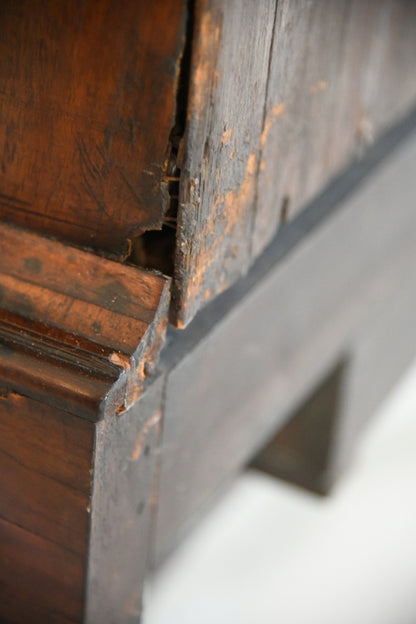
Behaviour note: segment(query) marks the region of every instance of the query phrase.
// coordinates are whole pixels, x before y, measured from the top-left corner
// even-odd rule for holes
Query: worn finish
[[[27,397],[3,391],[0,403],[0,620],[19,624],[53,622],[61,624],[73,622],[130,624],[139,620],[141,610],[142,588],[147,568],[155,501],[154,490],[162,412],[162,379],[152,384],[134,406],[120,415],[110,413],[96,424]]]
[[[155,457],[161,413],[162,384],[154,383],[139,402],[146,380],[156,364],[166,331],[169,298],[169,280],[161,274],[118,263],[2,222],[0,234],[0,620],[17,624],[53,622],[60,623],[137,622],[150,538]]]
[[[151,378],[165,336],[170,283],[164,276],[108,260],[111,253],[125,258],[131,238],[146,229],[175,224],[175,191],[181,170],[173,322],[183,327],[199,308],[245,272],[281,222],[286,221],[388,123],[402,113],[414,98],[413,38],[405,34],[415,15],[406,0],[358,3],[293,2],[196,0],[195,13],[187,128],[180,145],[186,103],[176,85],[186,77],[186,61],[179,72],[184,41],[185,1],[147,3],[88,0],[77,5],[6,0],[1,6],[0,181],[0,399],[0,620],[11,622],[138,622],[151,538],[155,538],[155,560],[161,560],[214,497],[279,429],[286,426],[279,441],[304,461],[303,441],[319,429],[324,436],[312,450],[316,487],[325,488],[347,463],[358,432],[380,397],[414,354],[416,346],[414,278],[416,267],[414,192],[415,136],[365,178],[353,178],[356,192],[346,197],[353,183],[348,176],[284,229],[245,280],[221,298],[185,332],[172,332],[157,376]],[[294,409],[322,384],[325,392],[314,414],[287,423]],[[334,401],[326,383],[343,363],[341,401]],[[279,463],[271,451],[268,464],[275,470]],[[155,237],[141,240],[146,252]],[[172,202],[166,215],[168,184]],[[77,248],[88,245],[101,255]],[[369,369],[373,384],[364,382]]]
[[[0,620],[14,623],[79,622],[82,616],[85,575],[84,561],[88,542],[89,508],[94,427],[91,423],[28,398],[6,392],[0,400]]]
[[[120,411],[128,408],[139,396],[143,382],[155,365],[166,329],[169,298],[169,281],[162,275],[123,265],[1,223],[0,228],[0,303],[1,307],[0,324],[0,368],[3,382],[7,387],[23,392],[29,387],[34,396],[93,419],[99,417],[101,410]]]
[[[199,309],[243,274],[274,236],[278,227],[291,220],[329,181],[352,161],[361,156],[382,132],[407,112],[416,101],[416,77],[414,73],[416,6],[412,0],[342,0],[338,2],[289,0],[253,3],[198,0],[196,6],[195,33],[188,108],[188,123],[183,145],[181,187],[178,220],[178,238],[172,319],[179,328],[188,323]]]
[[[0,389],[0,620],[10,622],[126,622],[137,621],[150,541],[154,471],[161,415],[162,383],[154,383],[141,397],[145,383],[157,361],[166,330],[169,299],[169,280],[160,274],[126,266],[6,224],[0,224]]]
[[[167,174],[170,151],[169,136],[175,120],[177,76],[181,52],[184,44],[186,9],[185,0],[157,0],[151,3],[109,0],[88,0],[76,3],[66,1],[57,3],[52,0],[4,0],[0,7],[0,216],[15,223],[74,242],[123,254],[129,250],[128,239],[150,228],[161,228],[168,201]]]
[[[331,433],[334,444],[330,450],[327,477],[334,479],[347,462],[358,431],[383,395],[416,353],[414,278],[416,267],[416,215],[414,210],[416,137],[414,133],[397,152],[387,157],[365,178],[358,178],[354,194],[348,176],[285,230],[285,236],[279,236],[247,277],[197,318],[185,333],[177,332],[165,352],[167,375],[155,560],[160,561],[209,504],[211,500],[289,418],[291,413],[342,361],[347,363],[344,382],[350,407],[339,411]],[[338,202],[336,188],[349,188],[349,195]]]
[[[255,191],[255,182],[258,165],[258,148],[262,127],[263,105],[266,95],[266,80],[275,9],[275,0],[263,0],[259,3],[235,0],[225,3],[218,0],[198,0],[195,5],[193,45],[186,133],[179,158],[181,181],[178,219],[173,320],[180,328],[194,316],[202,301],[207,301],[227,287],[249,266],[250,253],[251,215]]]
[[[155,504],[154,481],[158,458],[160,430],[162,422],[162,392],[163,380],[160,379],[151,385],[135,405],[119,417],[110,416],[97,424],[94,464],[94,486],[91,504],[91,528],[88,570],[87,599],[85,622],[89,624],[104,622],[119,624],[130,624],[138,621],[141,613],[143,583],[146,576]]]
[[[416,6],[412,0],[343,0],[328,3],[324,0],[309,2],[283,0],[278,2],[275,34],[271,56],[260,159],[253,237],[253,256],[258,255],[269,241],[282,221],[291,220],[330,179],[353,159],[359,157],[385,129],[409,110],[416,100],[416,77],[414,73]]]

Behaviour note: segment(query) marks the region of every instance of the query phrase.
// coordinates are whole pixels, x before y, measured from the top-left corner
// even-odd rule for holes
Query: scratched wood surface
[[[0,228],[0,369],[3,381],[10,388],[21,391],[30,386],[37,397],[65,409],[77,409],[79,414],[96,420],[101,404],[103,409],[127,409],[139,396],[143,382],[155,365],[165,334],[169,301],[169,280],[160,274],[121,264],[3,223]]]
[[[153,486],[161,419],[162,383],[157,381],[145,390],[146,380],[156,364],[166,331],[169,297],[169,280],[163,275],[113,261],[2,222],[0,226],[0,622],[54,622],[58,624],[138,621],[154,509]]]
[[[185,325],[198,309],[202,301],[208,301],[235,280],[249,266],[252,208],[255,198],[255,182],[258,166],[258,147],[262,130],[263,105],[266,95],[267,70],[275,11],[275,0],[263,0],[259,4],[248,0],[231,0],[225,3],[218,0],[198,0],[195,4],[193,47],[186,134],[183,140],[183,153],[179,157],[181,172],[181,190],[179,206],[174,289],[172,318],[179,327]]]
[[[260,253],[280,225],[293,218],[324,185],[353,159],[360,157],[368,147],[386,128],[410,109],[416,98],[416,75],[414,71],[414,60],[416,56],[416,4],[411,0],[342,0],[335,2],[317,0],[307,3],[300,1],[284,0],[278,3],[275,35],[271,55],[257,186],[258,191],[253,232],[253,255]]]
[[[28,398],[3,391],[0,401],[0,619],[5,622],[42,624],[47,621],[61,623],[82,621],[84,585],[86,579],[84,562],[86,557],[89,527],[89,503],[91,491],[90,471],[92,464],[94,424]]]
[[[172,320],[179,327],[187,324],[202,306],[241,276],[273,237],[277,229],[289,220],[341,170],[364,153],[370,144],[391,124],[405,114],[416,100],[416,75],[413,67],[416,54],[416,4],[411,0],[341,0],[336,2],[291,0],[275,2],[221,2],[197,0],[188,108],[188,121],[181,162],[182,171],[178,221],[178,239]]]
[[[414,285],[416,266],[416,213],[414,209],[416,149],[415,114],[404,132],[410,136],[394,152],[397,143],[381,149],[382,161],[376,144],[362,161],[294,221],[272,243],[247,276],[198,315],[186,331],[173,331],[161,362],[166,377],[155,556],[159,563],[235,476],[285,423],[299,406],[340,366],[344,365],[339,396],[329,417],[320,421],[320,433],[331,438],[329,450],[318,440],[314,450],[327,453],[319,461],[316,487],[326,490],[349,464],[357,437],[382,398],[416,355],[416,301]],[[278,457],[276,464],[284,475],[294,477],[294,467],[283,466]],[[309,446],[309,420],[306,430],[299,424]],[[360,175],[364,163],[372,163],[372,169]],[[303,454],[301,439],[296,452]]]
[[[0,5],[0,218],[78,243],[123,254],[129,250],[128,240],[150,228],[160,228],[167,205],[168,188],[165,178],[169,159],[169,136],[175,121],[176,87],[179,61],[184,42],[185,0],[156,0],[152,3],[111,0],[87,0],[83,2],[44,0],[3,0]]]

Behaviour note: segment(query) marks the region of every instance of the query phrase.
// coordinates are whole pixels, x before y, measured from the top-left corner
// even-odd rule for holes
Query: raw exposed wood
[[[333,465],[333,458],[336,432],[345,390],[345,372],[348,362],[343,362],[333,368],[328,376],[324,379],[301,406],[291,415],[290,419],[265,446],[254,460],[251,466],[274,476],[282,478],[320,494],[326,494],[333,483],[334,476]]]
[[[144,380],[154,366],[161,348],[166,327],[169,298],[169,280],[162,275],[123,265],[1,223],[0,228],[0,335],[1,339],[0,362],[3,384],[12,389],[22,392],[30,388],[33,396],[94,419],[107,409],[119,412],[129,407],[138,398]]]
[[[177,76],[185,34],[186,0],[156,0],[151,3],[126,0],[87,0],[83,2],[56,2],[52,0],[3,0],[0,7],[0,206],[1,218],[78,243],[119,253],[128,252],[128,239],[150,228],[160,228],[168,201],[168,183],[164,178],[169,166],[169,136],[175,121]]]
[[[416,56],[416,39],[414,32],[416,21],[416,4],[411,0],[344,0],[334,2],[316,0],[306,3],[301,0],[282,0],[277,3],[277,18],[270,64],[263,131],[259,157],[260,162],[253,234],[253,257],[257,256],[272,238],[279,225],[293,218],[329,181],[352,160],[361,156],[372,142],[390,125],[406,113],[416,101],[416,75],[414,71],[414,60]]]
[[[46,621],[66,622],[81,621],[85,575],[84,560],[88,543],[92,456],[94,439],[94,424],[28,398],[9,393],[0,398],[0,621],[42,624]]]
[[[182,170],[178,220],[178,237],[172,320],[179,327],[186,325],[200,308],[240,277],[271,240],[279,226],[290,220],[350,162],[363,154],[371,143],[390,125],[406,114],[416,100],[416,75],[414,71],[416,4],[411,0],[341,0],[336,2],[291,0],[252,2],[197,0],[187,126],[180,165]]]
[[[224,3],[219,0],[197,0],[195,7],[193,46],[186,133],[183,142],[183,152],[178,159],[181,170],[181,187],[179,204],[174,303],[172,318],[178,326],[183,326],[193,317],[203,301],[208,301],[235,280],[249,266],[252,208],[254,201],[258,148],[262,127],[263,106],[266,95],[266,82],[276,0],[263,0],[259,4],[248,0],[233,0]]]

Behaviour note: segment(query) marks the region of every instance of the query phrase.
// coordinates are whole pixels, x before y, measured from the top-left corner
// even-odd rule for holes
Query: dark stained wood
[[[258,147],[262,130],[263,106],[266,95],[267,71],[275,10],[275,0],[263,0],[256,4],[249,0],[233,0],[225,3],[218,0],[196,0],[195,9],[192,60],[186,131],[179,160],[181,171],[181,188],[179,205],[174,303],[172,318],[179,327],[183,326],[193,317],[203,301],[208,301],[234,281],[249,266],[252,210],[255,197],[255,182],[258,165]]]
[[[169,302],[169,280],[160,274],[117,263],[39,235],[2,223],[0,232],[0,620],[14,622],[128,622],[138,619],[151,530],[154,473],[161,418],[162,382],[154,383],[139,401],[146,380],[156,364],[164,340]]]
[[[186,331],[173,333],[162,361],[166,383],[155,557],[159,563],[233,477],[289,419],[294,410],[314,392],[341,362],[347,362],[342,381],[342,407],[331,422],[332,441],[325,480],[327,487],[346,466],[358,434],[384,394],[412,359],[416,351],[414,277],[416,269],[416,214],[414,210],[416,139],[414,131],[394,154],[390,148],[382,161],[378,159],[376,146],[364,161],[375,165],[364,177],[347,175],[279,235],[247,277],[198,316]]]
[[[151,3],[126,0],[87,0],[83,2],[45,0],[3,0],[0,9],[0,216],[15,223],[74,242],[123,254],[128,251],[128,240],[150,228],[160,228],[168,202],[169,136],[175,121],[178,68],[185,35],[186,0],[156,0]]]
[[[415,135],[359,178],[346,176],[284,229],[243,282],[215,302],[185,333],[172,330],[157,375],[152,377],[165,336],[171,284],[163,275],[109,260],[110,253],[126,256],[131,238],[162,223],[171,191],[169,223],[174,223],[174,188],[181,168],[173,321],[182,328],[201,306],[244,274],[282,221],[290,220],[307,200],[413,101],[416,92],[413,69],[414,38],[407,34],[414,17],[407,0],[358,3],[291,2],[195,0],[194,31],[186,134],[180,144],[179,118],[187,107],[176,87],[186,73],[183,59],[185,0],[147,3],[88,0],[79,4],[6,0],[0,7],[0,138],[3,148],[0,175],[0,463],[0,620],[5,622],[128,623],[140,620],[143,584],[153,539],[156,562],[162,559],[214,497],[282,426],[285,450],[302,451],[292,440],[322,430],[323,435],[312,456],[319,487],[329,485],[348,461],[358,433],[379,399],[416,351],[414,280],[416,261],[414,193]],[[324,384],[324,418],[320,411],[287,424],[293,410]],[[325,383],[344,361],[338,410]],[[77,247],[90,246],[107,257]],[[371,370],[372,385],[364,380]]]
[[[82,339],[80,358],[77,362],[64,360],[76,343],[67,338],[59,348],[59,331],[55,329],[50,337],[41,323],[34,323],[30,335],[21,318],[8,315],[4,318],[9,321],[8,331],[2,337],[2,391],[0,405],[0,620],[15,622],[126,622],[137,621],[141,605],[141,593],[147,565],[154,500],[154,478],[160,430],[163,379],[153,383],[138,402],[140,381],[115,365],[116,373],[112,378],[97,367],[96,372],[82,370]],[[125,381],[121,404],[109,399],[113,386],[119,385],[119,376],[135,388],[134,407],[129,408]],[[96,393],[100,371],[102,396],[85,411],[84,376]],[[7,391],[4,387],[5,382],[35,397],[44,392],[46,403],[55,403],[57,407]],[[59,409],[69,385],[74,400],[65,402],[75,413],[99,422],[94,423]],[[24,364],[27,377],[22,375],[15,362],[18,358]],[[53,381],[49,386],[45,373],[48,364]],[[16,379],[10,380],[10,369],[14,369]],[[36,380],[43,386],[39,392]],[[57,353],[47,351],[53,346]]]
[[[43,624],[47,622],[58,624],[76,623],[82,621],[84,572],[82,559],[59,545],[39,537],[22,528],[7,522],[0,518],[0,614],[2,622],[17,624]]]
[[[154,490],[162,412],[163,378],[151,384],[134,406],[119,415],[114,409],[105,411],[104,419],[94,423],[38,401],[2,389],[0,400],[0,621],[17,623],[50,621],[62,624],[70,622],[138,622],[141,608],[142,588],[147,568],[155,501]],[[25,387],[26,393],[36,394],[31,387]],[[97,412],[96,419],[103,415]]]
[[[22,393],[29,387],[34,396],[93,419],[99,417],[100,405],[105,409],[123,410],[135,401],[139,394],[144,380],[156,363],[166,329],[169,298],[169,280],[160,274],[120,264],[46,238],[0,223],[0,336],[1,340],[0,361],[3,384]]]
[[[26,466],[22,465],[19,457],[11,456],[3,446],[0,451],[1,493],[0,514],[4,519],[25,527],[35,534],[61,544],[71,551],[81,555],[85,552],[88,518],[87,519],[88,495],[58,482],[53,477],[38,473],[36,469],[37,464]],[[4,439],[2,444],[8,440]]]
[[[162,415],[163,378],[158,379],[146,389],[139,401],[123,414],[107,413],[103,420],[93,423],[26,397],[4,392],[0,401],[0,621],[18,623],[118,622],[139,622],[143,586],[147,569],[155,504],[155,470],[157,466]]]
[[[91,467],[90,459],[93,435],[91,424],[87,421],[80,419],[28,398],[10,393],[2,397],[0,401],[1,416],[0,425],[0,443],[4,452],[10,457],[19,461],[21,466],[30,469],[37,464],[37,472],[77,491],[87,493],[90,489],[90,478],[88,473]],[[39,457],[42,457],[43,465],[39,465]]]
[[[366,149],[388,126],[409,111],[416,98],[416,76],[414,72],[416,5],[412,0],[342,0],[335,2],[316,0],[307,4],[301,1],[285,0],[278,2],[276,28],[271,57],[260,158],[255,222],[253,232],[253,256],[258,255],[273,236],[278,226],[294,217],[323,187],[332,177]]]
[[[158,376],[148,381],[137,403],[117,415],[114,402],[106,409],[97,409],[93,423],[39,401],[5,392],[0,401],[5,406],[0,423],[0,445],[4,446],[6,471],[0,471],[0,491],[5,492],[0,523],[0,597],[0,619],[15,622],[132,622],[140,618],[142,587],[152,534],[155,538],[156,560],[161,560],[215,496],[289,418],[295,408],[329,377],[339,362],[348,361],[342,377],[343,406],[330,425],[332,448],[324,448],[328,477],[335,478],[348,459],[355,437],[378,399],[413,356],[416,348],[415,301],[413,287],[416,262],[413,164],[416,158],[416,141],[414,134],[394,155],[391,148],[383,160],[372,155],[366,177],[354,176],[336,184],[341,194],[327,193],[277,238],[245,280],[216,301],[184,332],[171,331]],[[40,321],[30,321],[25,330],[38,335],[43,360],[53,366],[52,340],[61,343],[61,360],[76,338],[58,327],[42,334]],[[4,320],[13,325],[16,342],[27,320],[9,311]],[[72,490],[78,497],[67,496],[63,504],[55,505],[57,488]],[[19,464],[12,476],[7,462],[17,460]],[[86,530],[85,551],[80,550],[82,530]],[[119,382],[106,379],[107,393]],[[84,526],[79,505],[91,523]],[[34,394],[37,388],[27,385],[26,394]],[[163,419],[163,444],[158,443]],[[157,504],[157,524],[151,518]],[[364,381],[370,370],[372,384]],[[73,403],[75,413],[83,411]],[[26,358],[27,348],[19,352]]]
[[[141,614],[143,583],[146,576],[151,538],[153,532],[154,508],[156,502],[154,488],[155,469],[158,464],[159,440],[162,421],[162,400],[163,378],[153,383],[134,406],[119,417],[110,416],[97,424],[94,464],[94,486],[91,504],[91,527],[85,623],[92,624],[99,622],[113,622],[119,624],[138,622]]]
[[[25,623],[81,621],[85,578],[84,562],[87,550],[89,529],[89,506],[91,490],[91,474],[94,434],[94,424],[27,398],[11,393],[0,397],[0,621]]]
[[[182,168],[178,220],[178,236],[172,320],[179,327],[186,325],[200,308],[240,277],[271,240],[278,228],[291,219],[338,173],[362,154],[385,129],[406,114],[416,100],[416,75],[414,71],[416,4],[411,0],[343,0],[335,2],[316,0],[309,2],[287,0],[276,2],[221,2],[197,0],[187,127],[180,162]]]

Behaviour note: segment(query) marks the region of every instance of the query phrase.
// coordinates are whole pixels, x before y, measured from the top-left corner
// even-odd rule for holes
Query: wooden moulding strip
[[[91,419],[96,419],[109,409],[118,413],[125,410],[139,397],[144,380],[154,366],[164,339],[169,301],[169,279],[159,273],[124,265],[38,235],[4,224],[0,224],[0,377],[3,386],[77,413]]]

